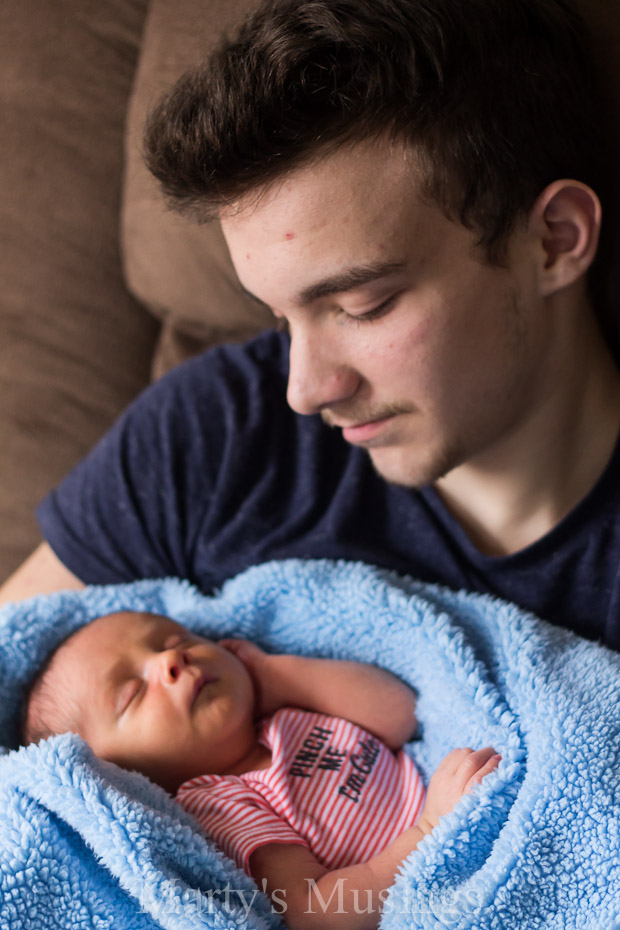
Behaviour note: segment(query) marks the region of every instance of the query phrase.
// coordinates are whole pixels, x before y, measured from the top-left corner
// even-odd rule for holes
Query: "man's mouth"
[[[350,443],[362,443],[376,438],[380,433],[386,424],[390,422],[394,417],[394,415],[390,415],[381,418],[350,426],[342,426],[342,432],[343,438]]]

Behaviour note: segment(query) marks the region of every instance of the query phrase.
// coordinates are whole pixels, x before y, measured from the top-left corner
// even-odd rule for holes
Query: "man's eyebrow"
[[[294,299],[300,307],[309,304],[319,299],[355,289],[378,279],[404,270],[408,264],[404,261],[383,261],[350,268],[303,288]],[[255,302],[267,307],[268,305],[241,285],[242,291]]]
[[[301,306],[311,303],[321,298],[355,289],[380,278],[404,270],[407,262],[383,261],[350,268],[306,287],[297,296],[296,301]]]

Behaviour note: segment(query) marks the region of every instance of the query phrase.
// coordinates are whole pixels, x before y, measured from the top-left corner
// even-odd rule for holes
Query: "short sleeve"
[[[214,840],[226,855],[230,857],[250,875],[249,861],[253,852],[260,847],[272,843],[300,845],[309,848],[308,843],[284,820],[280,817],[260,794],[239,780],[231,778],[212,778],[207,776],[203,783],[201,779],[195,779],[180,788],[176,798],[198,821],[210,838]]]
[[[264,431],[273,397],[284,398],[285,375],[280,372],[288,356],[281,334],[267,333],[245,346],[220,346],[179,366],[143,392],[84,460],[65,479],[41,504],[37,513],[43,535],[61,561],[85,583],[114,583],[172,575],[187,578],[208,591],[222,581],[220,576],[209,576],[208,563],[201,575],[196,567],[196,551],[213,543],[225,555],[236,550],[225,534],[238,514],[241,502],[249,498],[262,476],[255,437],[258,430]],[[224,578],[247,566],[234,564]]]

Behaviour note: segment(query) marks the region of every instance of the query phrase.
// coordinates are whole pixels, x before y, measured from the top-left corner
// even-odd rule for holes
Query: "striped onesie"
[[[258,740],[272,751],[272,762],[269,768],[237,775],[203,775],[186,782],[179,789],[177,798],[194,816],[213,840],[248,873],[250,856],[258,847],[271,843],[299,844],[309,847],[319,862],[330,870],[366,861],[381,851],[420,816],[424,798],[423,782],[411,759],[402,751],[394,753],[370,733],[344,719],[284,707],[259,723]]]

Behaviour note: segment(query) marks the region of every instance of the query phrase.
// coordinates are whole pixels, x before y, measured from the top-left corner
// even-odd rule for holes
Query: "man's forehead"
[[[413,198],[417,196],[419,185],[419,174],[410,150],[403,145],[373,141],[344,147],[293,170],[287,175],[260,189],[254,191],[220,212],[220,221],[226,237],[235,237],[245,230],[252,229],[263,234],[270,234],[271,227],[283,224],[282,240],[293,241],[298,232],[319,232],[336,211],[355,214],[360,210],[378,216],[392,203],[395,207],[402,199],[403,190],[409,191]],[[298,230],[287,227],[294,223],[298,224]]]
[[[222,218],[222,226],[242,289],[274,309],[285,311],[294,306],[306,306],[321,298],[353,289],[405,268],[428,239],[428,227],[433,218],[415,190],[412,180],[388,184],[379,176],[386,166],[357,179],[351,177],[344,163],[339,163],[344,172],[341,179],[327,171],[313,175],[311,168],[292,177],[252,209]]]

